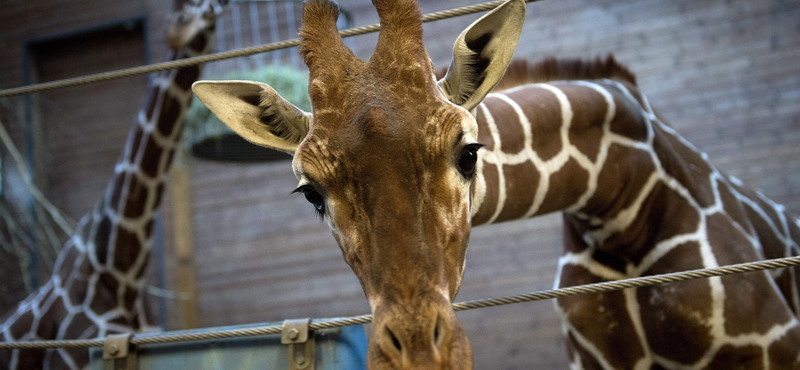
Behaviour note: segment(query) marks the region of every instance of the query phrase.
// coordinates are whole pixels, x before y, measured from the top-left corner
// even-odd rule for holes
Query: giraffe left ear
[[[525,4],[523,0],[509,0],[479,19],[462,32],[455,42],[453,59],[445,77],[437,83],[448,100],[469,110],[477,106],[499,81],[502,77],[511,59],[519,39],[524,21],[525,11]]]
[[[286,152],[293,155],[296,148],[309,132],[311,123],[311,114],[298,108],[283,98],[271,87],[265,83],[246,81],[199,81],[192,84],[192,89],[195,94],[220,120],[245,139],[255,144]]]

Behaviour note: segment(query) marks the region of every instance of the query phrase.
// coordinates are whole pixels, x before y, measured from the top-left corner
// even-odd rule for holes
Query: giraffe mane
[[[599,57],[587,60],[575,58],[556,59],[552,56],[531,65],[525,60],[514,60],[509,66],[504,76],[494,90],[502,90],[529,83],[537,83],[561,80],[584,80],[611,79],[636,85],[636,77],[628,68],[616,61],[610,53],[606,58]]]
[[[540,83],[561,80],[584,80],[611,79],[636,85],[636,76],[625,66],[616,61],[610,53],[606,58],[599,57],[587,60],[575,58],[567,58],[561,59],[550,57],[532,64],[523,59],[515,59],[509,65],[503,77],[494,88],[495,92],[530,83]],[[448,68],[443,68],[437,71],[437,78],[443,78]]]

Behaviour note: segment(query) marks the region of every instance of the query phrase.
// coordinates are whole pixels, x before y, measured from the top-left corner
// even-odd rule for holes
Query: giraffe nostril
[[[398,339],[391,330],[387,327],[385,329],[387,334],[391,340],[392,343],[395,348],[398,352],[402,352],[402,346],[399,340]]]
[[[433,340],[434,346],[438,348],[440,345],[440,337],[441,331],[440,327],[441,325],[441,321],[440,317],[437,316],[436,322],[434,327]]]

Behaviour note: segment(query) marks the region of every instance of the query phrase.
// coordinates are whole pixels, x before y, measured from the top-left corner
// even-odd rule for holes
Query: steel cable
[[[715,268],[694,270],[590,284],[542,291],[512,296],[468,301],[453,304],[453,310],[459,311],[564,297],[585,294],[601,293],[632,288],[637,288],[696,279],[790,267],[800,265],[800,256],[796,256],[731,265]],[[225,329],[196,333],[137,334],[131,338],[130,343],[134,345],[153,344],[216,339],[274,334],[280,334],[283,327],[280,324],[249,328]],[[0,343],[0,349],[82,348],[103,346],[104,339],[35,341]],[[320,319],[311,320],[310,330],[329,329],[372,322],[371,314],[351,317]]]
[[[193,57],[174,61],[164,62],[118,70],[59,80],[0,90],[0,98],[86,84],[127,77],[156,72],[169,69],[177,68],[229,59],[294,47],[300,44],[299,38],[279,42]],[[422,18],[423,22],[428,22],[460,16],[493,9],[506,1],[493,1],[484,3],[426,14]],[[380,29],[379,23],[367,26],[359,27],[340,31],[341,37],[350,37],[375,32]],[[542,0],[524,0],[528,2],[534,2]]]

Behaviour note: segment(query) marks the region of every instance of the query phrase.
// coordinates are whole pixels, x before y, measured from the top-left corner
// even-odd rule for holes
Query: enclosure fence
[[[632,288],[639,288],[696,279],[709,278],[737,274],[800,266],[800,256],[796,256],[704,269],[700,269],[650,276],[625,279],[528,293],[519,295],[467,301],[453,304],[453,310],[459,311],[572,296],[577,295],[602,293]],[[103,73],[8,89],[0,90],[0,98],[127,77],[170,69],[240,57],[298,46],[300,39],[284,41],[169,62],[160,63]],[[140,345],[217,339],[274,334],[281,334],[282,326],[278,324],[247,328],[213,330],[201,333],[161,333],[135,334],[130,339],[130,345]],[[105,338],[90,339],[26,341],[22,342],[0,342],[0,349],[86,348],[104,346]],[[505,2],[501,0],[452,9],[423,15],[423,22],[429,22],[493,9]],[[361,315],[353,317],[313,319],[309,326],[309,330],[329,329],[352,325],[371,323],[372,315]],[[349,37],[378,31],[380,26],[375,24],[340,31],[341,37]],[[537,2],[542,0],[524,0],[528,2]]]
[[[633,288],[638,288],[682,281],[783,268],[800,265],[800,256],[796,256],[731,265],[709,269],[701,269],[598,283],[540,291],[519,295],[468,301],[453,304],[453,310],[459,311],[564,297],[584,294],[601,293]],[[137,334],[130,338],[130,345],[140,345],[192,341],[276,334],[282,333],[282,325],[278,324],[251,328],[237,329],[223,329],[201,333],[149,334]],[[83,340],[59,340],[0,343],[0,349],[84,348],[104,346],[105,338]],[[329,329],[352,325],[365,324],[372,321],[372,315],[362,315],[353,317],[317,319],[312,320],[309,326],[309,330]]]

